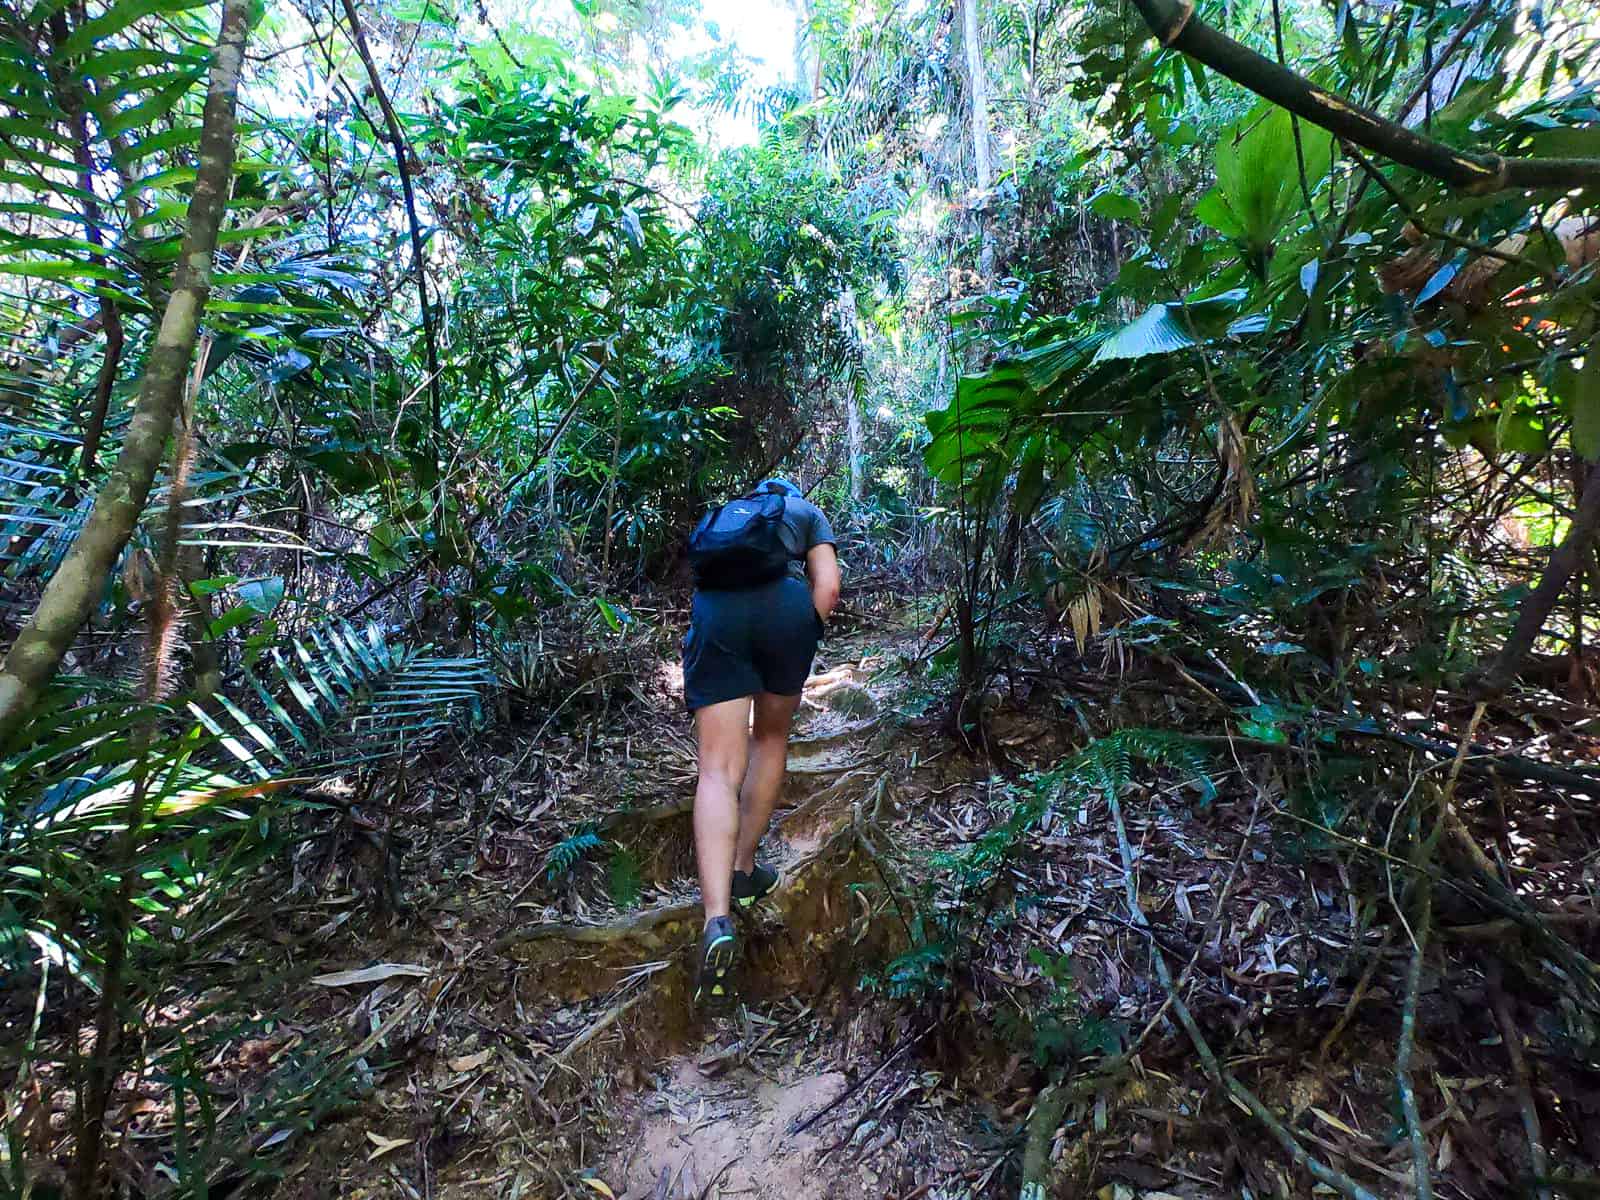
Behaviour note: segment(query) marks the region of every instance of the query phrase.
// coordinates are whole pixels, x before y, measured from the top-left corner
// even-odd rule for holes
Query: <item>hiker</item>
[[[757,846],[768,825],[782,785],[790,727],[820,639],[841,592],[833,532],[825,515],[791,482],[776,477],[706,514],[689,538],[689,556],[696,583],[690,628],[683,642],[685,704],[695,719],[698,748],[698,779],[693,816],[696,851],[705,916],[694,1000],[719,1006],[731,1003],[738,940],[730,915],[733,904],[746,910],[774,890],[779,873],[756,861]]]

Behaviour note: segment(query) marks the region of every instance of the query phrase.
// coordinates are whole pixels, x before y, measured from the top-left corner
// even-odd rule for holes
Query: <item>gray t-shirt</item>
[[[808,500],[790,495],[785,497],[785,510],[782,535],[790,554],[789,573],[805,581],[805,557],[810,548],[823,544],[836,545],[836,540],[827,517]]]

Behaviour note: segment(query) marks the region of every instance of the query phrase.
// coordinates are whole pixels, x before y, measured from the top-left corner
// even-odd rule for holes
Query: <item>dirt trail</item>
[[[876,1198],[926,1195],[929,1176],[959,1185],[938,1195],[978,1195],[1011,1157],[946,1076],[926,1068],[927,1026],[913,1030],[906,1007],[862,991],[863,976],[905,947],[906,924],[892,913],[874,843],[885,838],[893,796],[928,787],[955,758],[930,768],[923,737],[907,730],[898,708],[908,683],[879,639],[829,644],[796,723],[783,796],[762,855],[784,873],[777,891],[741,921],[740,1006],[706,1019],[689,1002],[692,957],[701,924],[692,848],[693,755],[666,663],[661,694],[589,730],[529,743],[514,735],[469,757],[476,775],[455,768],[448,796],[416,788],[411,907],[402,920],[320,925],[310,935],[321,971],[358,968],[375,961],[411,964],[416,971],[361,991],[303,997],[298,1016],[325,1043],[360,1040],[348,1055],[373,1086],[355,1107],[314,1134],[277,1191],[277,1200],[384,1197],[615,1197],[621,1200],[710,1200],[720,1196]]]
[[[914,755],[884,715],[894,684],[849,664],[808,681],[806,708],[792,740],[785,795],[762,853],[784,874],[779,889],[742,921],[741,1006],[733,1014],[704,1020],[686,1004],[690,962],[700,920],[688,850],[688,807],[669,804],[612,822],[610,831],[633,840],[653,877],[687,892],[683,900],[605,921],[531,924],[502,939],[502,949],[526,966],[525,1004],[542,994],[576,1004],[602,993],[613,997],[582,1050],[595,1071],[623,1071],[637,1086],[623,1094],[608,1115],[609,1138],[581,1156],[580,1175],[597,1194],[657,1200],[724,1196],[852,1198],[910,1193],[936,1161],[956,1171],[965,1163],[936,1107],[909,1127],[880,1125],[861,1086],[899,1063],[908,1090],[938,1092],[943,1077],[918,1071],[904,1034],[852,1000],[863,971],[893,950],[893,932],[858,887],[873,877],[862,837],[884,795],[884,781]],[[640,980],[629,994],[615,997],[608,980]]]

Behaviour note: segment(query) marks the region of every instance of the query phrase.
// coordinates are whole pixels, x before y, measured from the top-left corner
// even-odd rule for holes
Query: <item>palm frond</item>
[[[375,624],[360,632],[346,622],[331,622],[270,654],[271,682],[252,672],[245,675],[253,695],[246,704],[220,696],[216,712],[191,703],[189,709],[227,754],[255,778],[266,781],[290,769],[298,774],[331,773],[420,751],[455,728],[484,720],[484,698],[494,684],[494,675],[484,660],[471,657],[442,657],[390,644]]]

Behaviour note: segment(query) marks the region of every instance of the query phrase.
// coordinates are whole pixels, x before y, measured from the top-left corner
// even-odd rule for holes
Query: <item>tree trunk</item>
[[[795,29],[793,50],[794,82],[795,89],[802,102],[808,102],[815,99],[818,89],[820,69],[820,49],[811,28],[813,12],[810,0],[791,0],[795,15]]]
[[[1579,564],[1584,561],[1600,529],[1600,463],[1590,466],[1567,537],[1553,549],[1540,582],[1523,603],[1512,631],[1500,653],[1478,684],[1479,694],[1497,695],[1505,691],[1515,677]]]
[[[860,502],[863,492],[863,484],[861,464],[863,440],[859,401],[853,385],[848,388],[846,398],[848,441],[848,473],[849,493],[852,501]]]
[[[987,204],[987,195],[992,185],[992,167],[990,157],[991,135],[985,70],[983,65],[978,0],[961,0],[963,21],[963,37],[971,98],[970,110],[974,156],[974,182],[982,204]],[[992,276],[994,255],[992,235],[986,215],[980,210],[979,217],[980,239],[980,275],[986,281]]]
[[[103,221],[94,186],[95,170],[84,85],[68,74],[65,59],[53,74],[53,83],[67,119],[73,143],[74,159],[79,169],[78,183],[82,196],[85,239],[92,245],[91,262],[99,268],[105,265]],[[108,412],[110,399],[120,365],[124,338],[119,312],[107,289],[99,291],[99,320],[106,333],[106,345],[89,415],[86,421],[78,470],[79,478],[92,478]],[[54,47],[59,54],[70,36],[64,12],[52,15],[50,25]],[[69,492],[70,505],[76,503],[76,487]]]
[[[862,459],[863,455],[863,434],[860,411],[860,401],[854,372],[846,373],[843,402],[845,409],[847,433],[846,460],[849,497],[854,501],[859,501],[863,493]],[[836,303],[838,323],[841,338],[859,362],[861,351],[857,321],[857,301],[853,288],[846,287],[840,291]]]
[[[173,276],[172,289],[146,363],[134,412],[119,457],[97,495],[87,522],[47,584],[36,611],[0,665],[0,747],[15,734],[61,662],[133,532],[163,458],[197,338],[200,317],[208,300],[213,257],[231,183],[235,149],[237,93],[245,43],[256,7],[248,0],[224,0],[220,31],[205,103],[199,147],[199,164],[188,212],[188,226]]]

